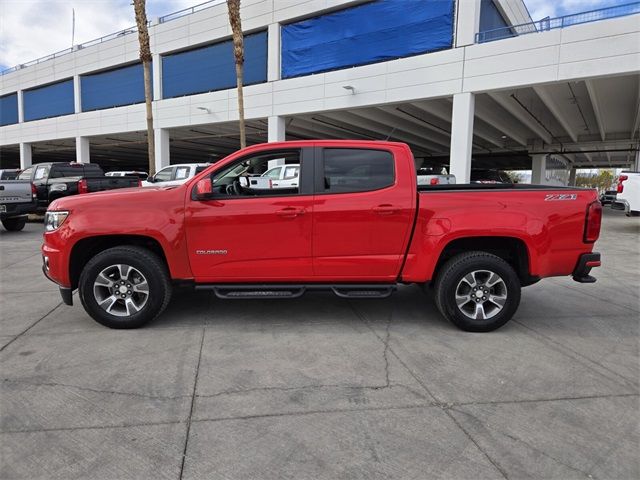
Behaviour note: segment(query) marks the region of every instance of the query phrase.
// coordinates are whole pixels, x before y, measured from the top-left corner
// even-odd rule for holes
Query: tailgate
[[[28,180],[13,180],[9,181],[4,181],[0,182],[0,203],[3,204],[26,203],[32,202],[32,195],[31,182]]]

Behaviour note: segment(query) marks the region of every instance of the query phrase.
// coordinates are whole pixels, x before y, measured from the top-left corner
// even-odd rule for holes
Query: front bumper
[[[586,253],[581,255],[575,268],[572,275],[574,281],[581,283],[595,283],[597,279],[589,274],[592,268],[601,266],[601,255],[597,252],[593,252],[591,253]]]
[[[62,286],[58,284],[63,303],[72,307],[73,303],[73,289],[66,287]],[[42,271],[46,278],[55,283],[57,283],[55,279],[54,279],[49,275],[48,266],[48,261],[47,257],[43,257],[43,262]]]

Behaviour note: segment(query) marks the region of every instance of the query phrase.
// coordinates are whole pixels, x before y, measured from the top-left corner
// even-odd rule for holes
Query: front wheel
[[[2,224],[7,231],[21,231],[25,226],[27,218],[26,216],[22,216],[18,217],[7,218],[2,220]]]
[[[435,284],[435,297],[438,308],[444,317],[463,330],[474,332],[487,332],[499,328],[511,319],[519,306],[521,291],[520,281],[515,271],[506,261],[492,254],[477,251],[460,254],[447,261],[440,271]]]
[[[137,328],[159,316],[168,304],[171,296],[171,286],[166,266],[155,254],[146,249],[132,246],[123,246],[109,249],[97,254],[87,263],[81,274],[78,288],[81,301],[86,311],[97,322],[110,328],[123,329]]]

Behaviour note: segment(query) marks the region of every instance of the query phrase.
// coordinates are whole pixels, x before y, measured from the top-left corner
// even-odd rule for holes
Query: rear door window
[[[394,162],[392,154],[388,151],[367,149],[356,149],[328,148],[323,150],[323,161],[322,184],[317,187],[320,193],[341,193],[369,191],[382,189],[393,185],[395,181]]]

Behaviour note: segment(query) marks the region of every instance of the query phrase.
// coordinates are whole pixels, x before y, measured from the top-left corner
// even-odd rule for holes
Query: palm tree
[[[227,0],[228,12],[230,24],[232,29],[236,74],[238,98],[239,127],[240,131],[240,148],[246,148],[246,136],[244,112],[243,85],[243,71],[244,55],[243,36],[241,24],[240,9],[240,0]]]
[[[155,148],[152,106],[152,77],[151,70],[152,54],[151,56],[146,9],[146,0],[133,0],[133,3],[137,25],[140,51],[140,58],[143,64],[144,84],[146,111],[148,149],[149,171],[149,175],[155,174]]]

